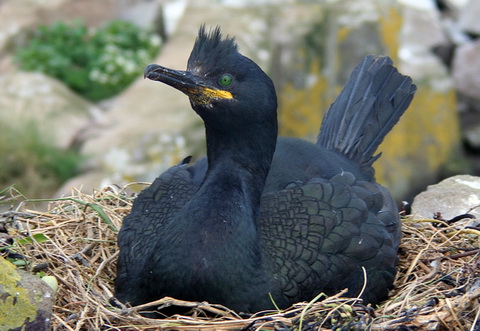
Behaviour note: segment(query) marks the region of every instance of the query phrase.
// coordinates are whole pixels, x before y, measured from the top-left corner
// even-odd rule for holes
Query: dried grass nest
[[[54,330],[332,330],[479,330],[480,294],[480,229],[461,222],[447,222],[439,220],[415,220],[409,217],[403,218],[403,236],[399,254],[400,260],[394,289],[390,293],[389,299],[377,307],[366,306],[358,299],[344,298],[340,294],[328,297],[321,295],[311,302],[297,303],[287,310],[263,312],[250,316],[241,316],[225,307],[203,303],[187,302],[166,298],[148,306],[152,309],[159,306],[178,305],[192,308],[187,315],[176,315],[161,319],[148,319],[138,314],[135,308],[120,308],[110,305],[117,256],[116,235],[123,217],[129,212],[134,196],[126,193],[126,188],[108,187],[91,195],[83,194],[77,191],[70,197],[50,202],[46,213],[22,207],[18,212],[3,213],[9,235],[17,240],[41,234],[44,241],[33,240],[30,244],[16,247],[17,253],[22,253],[27,261],[27,269],[56,277],[59,283],[51,324]]]

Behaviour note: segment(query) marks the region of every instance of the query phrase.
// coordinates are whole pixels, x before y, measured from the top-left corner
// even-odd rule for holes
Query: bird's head
[[[187,71],[172,70],[155,64],[147,65],[144,77],[170,85],[188,95],[193,109],[201,116],[206,125],[218,129],[237,129],[255,124],[261,125],[266,122],[276,122],[276,113],[277,103],[274,85],[268,76],[252,61],[238,52],[238,48],[233,38],[223,38],[219,27],[207,32],[203,25],[200,29],[188,62]]]

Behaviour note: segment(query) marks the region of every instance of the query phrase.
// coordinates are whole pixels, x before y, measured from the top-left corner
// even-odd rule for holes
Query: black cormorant
[[[376,303],[385,298],[394,278],[401,228],[397,207],[389,192],[375,181],[372,164],[378,156],[373,153],[410,104],[416,89],[410,78],[399,73],[388,57],[368,56],[356,67],[342,91],[326,114],[316,144],[293,138],[277,138],[277,100],[273,82],[254,62],[239,53],[234,38],[222,37],[219,27],[208,32],[202,26],[188,61],[187,71],[178,71],[151,64],[145,69],[145,77],[168,84],[188,95],[192,108],[203,120],[206,132],[207,157],[189,166],[189,158],[167,170],[136,198],[131,212],[124,220],[118,239],[120,251],[115,289],[117,299],[133,306],[169,296],[181,299],[222,304],[238,311],[251,312],[277,307],[284,308],[298,301],[310,300],[321,292],[333,294],[347,287],[347,296],[361,296],[365,302]]]

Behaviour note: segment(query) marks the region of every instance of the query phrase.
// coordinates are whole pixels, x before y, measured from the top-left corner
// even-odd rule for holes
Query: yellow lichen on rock
[[[15,266],[0,256],[0,330],[7,330],[15,328],[20,328],[28,318],[31,321],[35,319],[37,310],[35,304],[30,301],[28,290],[20,286],[19,283],[22,277],[17,271]]]
[[[426,175],[435,176],[439,169],[449,162],[458,150],[460,132],[456,109],[456,97],[453,89],[446,92],[436,91],[425,85],[419,84],[417,93],[410,107],[399,123],[386,138],[379,148],[379,152],[382,152],[382,156],[375,164],[377,180],[388,187],[395,194],[400,195],[424,181]]]
[[[305,138],[313,141],[317,136],[323,114],[318,110],[326,110],[331,101],[326,97],[327,93],[328,83],[327,79],[320,75],[320,67],[317,61],[312,64],[311,74],[316,76],[314,83],[303,89],[297,89],[290,83],[286,83],[279,95],[279,102],[280,106],[279,113],[279,130],[281,136],[292,136]]]
[[[401,31],[403,23],[403,19],[402,14],[398,6],[393,5],[384,9],[385,13],[379,17],[379,29],[382,42],[384,46],[387,50],[389,55],[395,62],[398,60],[399,48],[399,42],[398,40],[400,31]]]
[[[279,90],[279,126],[281,135],[298,137],[315,141],[324,113],[340,90],[353,67],[367,54],[383,54],[391,57],[396,67],[403,73],[411,76],[418,89],[412,104],[378,150],[383,156],[374,164],[377,180],[388,188],[397,200],[408,199],[425,186],[434,182],[447,171],[454,174],[462,170],[464,166],[459,155],[460,136],[455,91],[445,68],[434,58],[420,70],[402,56],[400,50],[408,46],[403,39],[408,18],[404,7],[394,1],[376,2],[369,13],[364,12],[358,7],[350,12],[346,9],[342,11],[328,10],[330,19],[321,18],[309,35],[324,41],[320,46],[310,42],[301,43],[297,52],[297,63],[308,63],[303,66],[293,65],[293,72],[290,76],[296,78],[284,81]],[[457,169],[452,169],[452,160],[456,162]],[[405,53],[412,52],[412,49],[405,49]]]

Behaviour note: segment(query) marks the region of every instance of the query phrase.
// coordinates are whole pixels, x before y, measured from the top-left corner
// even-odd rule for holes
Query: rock
[[[280,101],[279,115],[281,132],[286,135],[315,138],[321,121],[321,112],[327,108],[356,62],[367,54],[385,54],[390,56],[401,72],[411,76],[418,89],[411,106],[379,148],[383,156],[374,164],[378,181],[387,187],[397,199],[410,199],[413,194],[435,181],[439,174],[459,153],[459,125],[456,110],[456,95],[453,82],[446,67],[431,51],[434,46],[448,41],[442,30],[441,18],[432,1],[399,1],[365,2],[331,1],[321,6],[322,10],[317,16],[317,21],[304,44],[296,46],[281,44],[280,50],[288,48],[297,50],[291,63],[281,63],[280,67],[288,73],[289,68],[297,73],[277,91]],[[308,78],[313,84],[298,84],[308,63],[312,63]],[[295,35],[295,40],[306,40],[305,35]],[[316,49],[308,46],[317,43]]]
[[[443,219],[451,219],[459,215],[468,213],[473,215],[477,218],[480,218],[480,177],[465,175],[460,175],[448,178],[435,185],[428,186],[427,190],[416,196],[412,204],[412,213],[415,218],[433,218],[435,213],[440,213]]]
[[[43,1],[21,0],[7,0],[2,3],[0,9],[0,56],[4,56],[6,54],[3,54],[13,39],[24,33],[28,29],[37,25],[43,19],[42,11],[56,10],[64,0]]]
[[[444,34],[441,19],[433,1],[401,0],[400,17],[384,18],[388,21],[394,22],[398,18],[401,23],[401,31],[398,35],[398,68],[403,73],[411,76],[418,89],[411,105],[398,124],[387,137],[379,149],[383,154],[375,164],[376,176],[379,181],[391,190],[396,198],[409,200],[427,185],[435,182],[445,169],[452,169],[458,160],[462,160],[460,141],[460,126],[457,111],[457,103],[455,87],[449,72],[440,59],[433,55],[432,47],[449,41]],[[385,38],[394,39],[390,31]],[[387,53],[395,58],[396,53]],[[459,173],[457,168],[452,173]]]
[[[119,182],[116,178],[112,178],[111,174],[105,171],[97,170],[93,170],[77,176],[69,180],[65,183],[62,186],[53,196],[60,197],[65,197],[74,196],[78,190],[85,193],[91,194],[97,189],[105,187],[114,183]]]
[[[480,50],[480,39],[466,44],[459,45],[456,51],[453,62],[453,66],[452,68],[456,86],[460,93],[477,101],[478,103],[480,100],[480,56],[479,58]]]
[[[402,24],[400,58],[402,59],[402,70],[419,80],[427,79],[430,84],[434,84],[435,89],[444,90],[452,88],[453,83],[441,61],[432,53],[432,49],[438,45],[448,44],[449,42],[443,31],[441,16],[434,6],[433,1],[414,2],[402,0],[404,4],[403,11],[403,15],[404,23]]]
[[[75,142],[75,140],[87,123],[92,114],[98,111],[94,106],[75,94],[57,80],[39,73],[24,72],[6,73],[0,76],[0,120],[3,125],[20,129],[33,125],[42,136],[52,140],[53,144],[61,148],[66,148]]]
[[[26,330],[45,331],[50,329],[52,310],[54,299],[54,290],[38,277],[21,270],[17,270],[15,266],[0,256],[0,330]]]
[[[464,137],[465,141],[469,147],[474,149],[475,150],[480,150],[480,124],[479,126],[478,124],[466,129],[464,133]]]
[[[147,1],[149,2],[141,1],[143,2],[136,3],[123,9],[119,14],[119,18],[126,21],[136,24],[138,26],[145,28],[152,28],[156,23],[162,4],[158,1]]]
[[[480,22],[479,18],[480,10],[480,1],[476,0],[469,0],[466,5],[461,8],[458,23],[461,29],[466,32],[473,34],[480,35]]]
[[[109,1],[87,0],[78,1],[72,0],[53,0],[61,3],[54,9],[51,7],[46,7],[41,8],[40,22],[37,21],[36,25],[39,23],[48,25],[57,21],[71,22],[76,20],[80,20],[90,27],[98,27],[113,19],[117,18],[123,7],[133,0],[113,0]],[[50,1],[36,1],[41,3]]]

